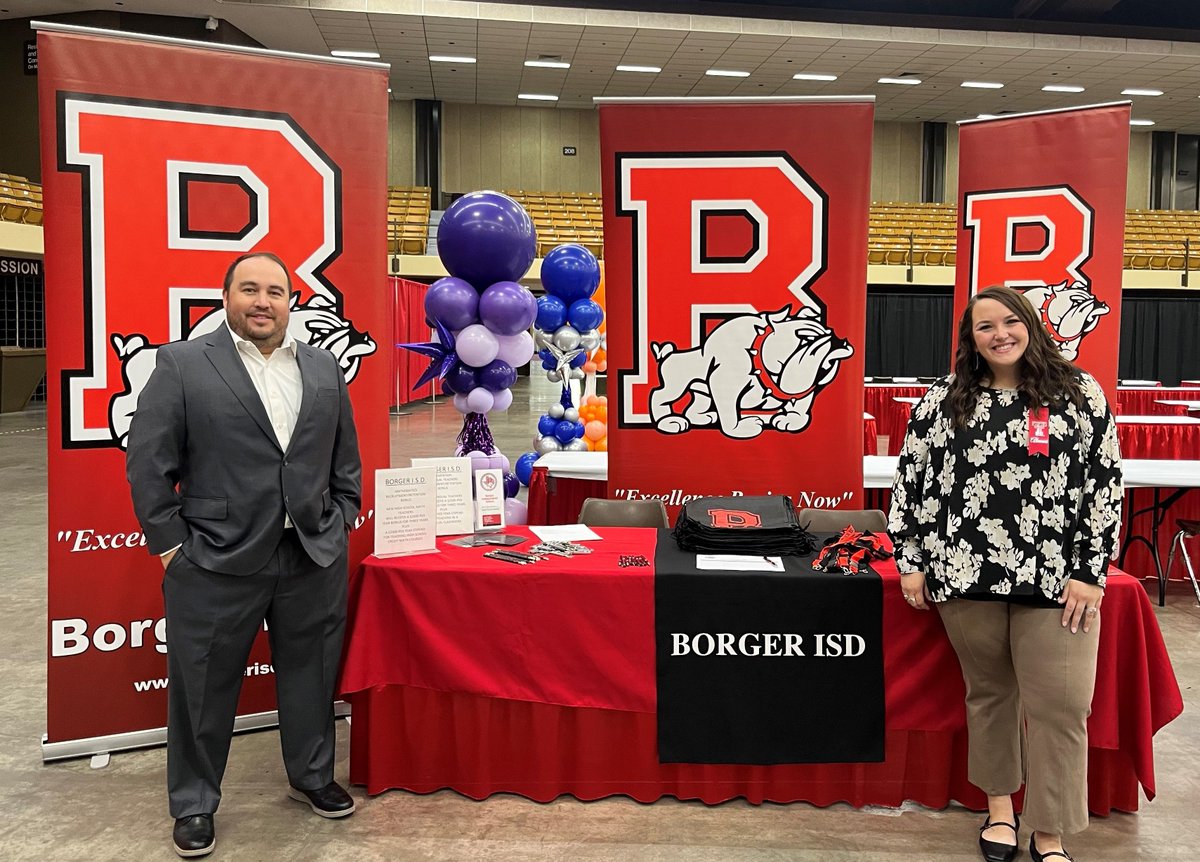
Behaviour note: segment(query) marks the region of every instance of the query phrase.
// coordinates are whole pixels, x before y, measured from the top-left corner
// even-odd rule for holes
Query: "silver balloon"
[[[564,325],[557,330],[553,335],[553,341],[555,346],[564,351],[568,351],[575,350],[580,345],[580,335],[578,331],[569,325]]]
[[[546,371],[547,379],[551,382],[562,382],[562,376],[560,372],[555,369]]]
[[[593,329],[580,333],[580,337],[579,346],[589,353],[597,349],[600,345],[602,340],[602,336],[599,330]]]
[[[583,380],[585,377],[585,372],[580,368],[573,368],[570,372],[570,379],[575,380]]]
[[[539,329],[533,329],[533,337],[535,345],[538,350],[549,347],[552,343],[552,334]]]
[[[535,449],[539,455],[544,455],[555,451],[559,451],[562,447],[557,439],[552,436],[543,436],[536,442]]]
[[[561,447],[563,451],[570,451],[574,452],[581,451],[589,451],[586,442],[582,439],[576,438]]]
[[[565,414],[565,409],[561,403],[555,403],[550,405],[547,411],[548,415],[555,419],[563,419]]]
[[[574,423],[579,421],[579,414],[577,409],[573,407],[565,409],[563,418],[567,421]]]

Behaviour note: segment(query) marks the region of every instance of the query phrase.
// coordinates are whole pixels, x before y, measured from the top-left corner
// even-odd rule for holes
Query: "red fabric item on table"
[[[654,559],[653,530],[608,528],[590,556],[519,566],[483,559],[485,548],[461,549],[442,545],[442,554],[383,561],[370,557],[352,578],[345,662],[339,691],[354,705],[351,779],[375,793],[395,786],[425,792],[448,786],[475,797],[511,791],[544,801],[566,792],[584,798],[623,793],[647,801],[669,794],[715,802],[730,798],[897,804],[905,798],[942,806],[950,797],[978,807],[984,798],[965,782],[963,686],[958,664],[936,614],[914,611],[903,602],[894,567],[884,566],[885,691],[888,758],[883,764],[766,766],[658,765],[655,744],[655,675],[652,567],[618,567],[621,555]],[[1090,808],[1096,814],[1137,809],[1139,781],[1150,799],[1155,793],[1152,734],[1182,711],[1182,699],[1148,599],[1137,581],[1113,571],[1106,596],[1089,743]]]
[[[1183,401],[1200,400],[1200,392],[1194,387],[1136,387],[1132,388],[1117,388],[1117,403],[1115,412],[1121,415],[1152,415],[1161,414],[1163,405],[1156,405],[1156,401],[1166,400],[1173,401]]]
[[[1159,424],[1132,422],[1120,422],[1117,426],[1121,457],[1127,459],[1200,460],[1200,424]]]
[[[863,455],[877,455],[878,443],[878,424],[876,419],[872,416],[871,418],[864,417],[864,432]]]
[[[426,323],[424,301],[429,285],[393,277],[388,282],[393,292],[394,312],[394,336],[391,348],[393,375],[392,407],[431,397],[441,391],[437,383],[430,383],[415,392],[412,387],[428,367],[430,360],[426,357],[395,346],[401,343],[419,343],[432,341],[431,327]]]
[[[878,434],[889,436],[888,455],[899,455],[911,409],[909,405],[893,401],[898,397],[923,397],[928,391],[928,385],[883,385],[879,386],[867,384],[864,388],[864,411],[875,417],[878,427]]]
[[[527,522],[531,525],[556,525],[577,523],[583,501],[589,497],[608,498],[608,483],[603,480],[561,479],[550,477],[547,467],[534,467],[529,485]]]

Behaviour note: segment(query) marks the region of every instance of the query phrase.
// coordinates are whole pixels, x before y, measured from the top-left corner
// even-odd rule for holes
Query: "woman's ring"
[[[1085,610],[1088,615],[1096,615],[1099,613],[1098,608],[1094,607],[1090,607]]]

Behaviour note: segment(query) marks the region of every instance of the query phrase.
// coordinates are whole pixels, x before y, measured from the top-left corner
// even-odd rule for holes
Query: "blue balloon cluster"
[[[599,285],[601,273],[599,263],[590,251],[580,245],[566,244],[557,247],[547,254],[542,263],[541,279],[547,294],[537,299],[535,342],[540,349],[538,355],[551,382],[566,382],[564,376],[569,379],[582,379],[587,356],[600,346],[601,338],[598,328],[605,316],[602,307],[591,299]],[[574,354],[567,369],[560,367],[557,355]]]
[[[537,434],[533,441],[535,451],[525,453],[518,458],[515,467],[515,474],[522,484],[528,485],[533,463],[542,455],[555,451],[587,451],[587,445],[584,440],[585,424],[574,407],[565,407],[560,403],[555,403],[538,419]]]

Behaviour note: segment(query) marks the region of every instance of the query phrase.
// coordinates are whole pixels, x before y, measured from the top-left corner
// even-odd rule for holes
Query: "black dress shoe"
[[[326,818],[340,818],[352,814],[355,810],[355,803],[351,796],[339,785],[334,781],[322,788],[311,791],[290,786],[288,794],[292,799],[309,804],[314,813]]]
[[[173,831],[173,843],[175,851],[179,856],[187,858],[204,856],[212,852],[215,846],[215,830],[212,814],[199,814],[176,819]]]
[[[1018,854],[1020,849],[1017,843],[1020,820],[1018,816],[1014,815],[1016,825],[1002,822],[991,822],[989,816],[980,828],[980,834],[979,843],[982,855],[986,862],[1011,862]],[[1010,845],[985,839],[982,833],[993,826],[1003,826],[1013,830],[1014,836],[1014,843]]]
[[[1034,862],[1042,862],[1042,860],[1052,858],[1062,858],[1068,860],[1068,862],[1073,862],[1073,857],[1065,851],[1050,851],[1043,853],[1039,852],[1036,846],[1034,836],[1031,835],[1029,848],[1031,857]]]

